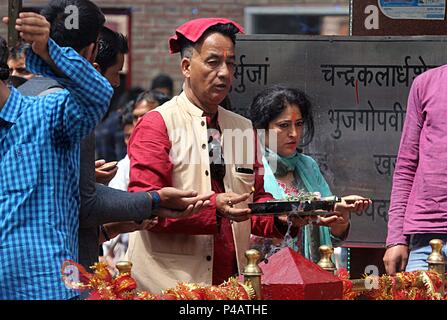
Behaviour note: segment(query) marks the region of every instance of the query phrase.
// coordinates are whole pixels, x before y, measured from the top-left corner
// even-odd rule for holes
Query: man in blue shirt
[[[75,297],[77,293],[65,287],[61,279],[60,268],[66,259],[78,260],[79,160],[79,144],[81,139],[90,133],[107,109],[113,92],[112,86],[93,67],[90,62],[94,61],[98,34],[106,19],[98,7],[88,0],[52,0],[49,5],[76,5],[79,10],[79,28],[63,29],[68,40],[76,39],[76,46],[60,48],[49,36],[51,26],[43,16],[33,13],[21,13],[16,22],[16,27],[24,40],[32,45],[32,50],[27,51],[26,66],[32,72],[57,80],[65,89],[43,97],[24,97],[13,88],[8,88],[4,81],[0,82],[0,299],[69,299]],[[4,40],[0,50],[6,50]]]

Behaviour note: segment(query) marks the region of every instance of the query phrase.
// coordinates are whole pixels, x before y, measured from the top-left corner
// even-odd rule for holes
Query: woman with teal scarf
[[[304,93],[297,89],[280,86],[274,86],[263,91],[255,97],[250,108],[250,114],[255,128],[265,130],[264,153],[263,161],[264,169],[264,185],[265,191],[270,192],[275,199],[283,199],[289,196],[297,196],[307,193],[318,193],[323,197],[332,195],[330,189],[314,159],[301,153],[298,147],[308,145],[314,136],[314,126],[310,101]],[[335,247],[340,245],[347,237],[350,225],[350,212],[366,210],[371,201],[359,196],[343,197],[342,202],[336,204],[333,215],[318,218],[318,223],[308,223],[312,221],[303,219],[297,235],[287,244],[307,258],[315,262],[319,260],[319,246],[324,245]],[[357,200],[352,204],[347,204],[344,200],[349,199]]]

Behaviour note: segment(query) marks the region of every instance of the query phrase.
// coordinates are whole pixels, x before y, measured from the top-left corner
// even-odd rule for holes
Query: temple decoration
[[[270,300],[323,300],[342,299],[343,293],[343,285],[340,279],[321,268],[321,267],[305,258],[301,255],[288,247],[285,247],[270,257],[267,263],[263,262],[259,265],[263,272],[262,281],[262,291],[263,299]]]
[[[334,251],[335,250],[331,247],[326,245],[319,246],[319,250],[321,258],[318,264],[321,268],[325,270],[334,274],[336,270],[336,266],[335,265],[332,261],[331,257]]]
[[[72,261],[66,261],[63,265],[61,270],[64,283],[69,288],[81,291],[88,290],[90,294],[88,299],[111,300],[247,300],[260,299],[271,300],[336,299],[353,300],[358,298],[377,300],[447,300],[445,293],[445,259],[442,254],[443,241],[436,239],[429,242],[432,247],[432,252],[427,260],[429,266],[428,271],[400,272],[393,276],[385,275],[380,276],[366,275],[361,279],[350,280],[348,272],[344,269],[338,270],[334,276],[334,266],[331,260],[332,248],[324,246],[320,248],[321,259],[318,265],[306,259],[301,255],[288,247],[282,249],[267,260],[257,265],[260,255],[257,250],[250,250],[246,252],[248,263],[243,273],[244,279],[231,278],[219,286],[210,286],[192,283],[180,282],[173,288],[167,289],[158,294],[137,290],[137,283],[131,276],[132,263],[128,262],[119,262],[116,267],[119,271],[118,276],[113,277],[105,263],[97,263],[92,267],[93,273],[89,273],[80,265]]]
[[[247,259],[247,264],[245,268],[243,273],[245,282],[251,284],[254,290],[255,294],[255,300],[262,300],[262,292],[261,279],[262,271],[258,264],[259,259],[261,255],[260,252],[254,249],[250,249],[245,252],[245,255]]]
[[[398,273],[394,276],[384,275],[380,276],[367,276],[363,279],[349,280],[349,276],[345,269],[337,271],[338,276],[343,282],[343,300],[353,300],[360,297],[372,300],[442,300],[447,298],[441,293],[443,286],[442,275],[432,271],[424,271],[404,272]]]
[[[347,272],[343,269],[337,272],[338,277],[343,281],[343,299],[351,300],[360,297],[376,300],[447,300],[445,293],[445,269],[446,261],[442,253],[443,241],[439,239],[432,239],[429,243],[432,248],[432,251],[427,260],[428,266],[428,271],[400,272],[393,276],[385,275],[380,276],[365,275],[364,279],[350,280]]]
[[[167,289],[158,294],[154,294],[144,291],[136,291],[137,283],[131,276],[131,270],[132,264],[129,262],[120,262],[116,265],[120,273],[115,277],[112,276],[105,263],[96,263],[92,268],[94,273],[88,273],[84,267],[72,261],[66,261],[63,265],[61,270],[64,283],[67,287],[81,291],[89,290],[90,294],[87,300],[249,300],[255,298],[255,291],[249,282],[243,284],[232,278],[218,286],[209,286],[198,284],[181,282],[174,288]]]

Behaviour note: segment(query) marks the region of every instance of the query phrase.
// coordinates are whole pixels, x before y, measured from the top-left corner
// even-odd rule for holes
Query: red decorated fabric
[[[354,300],[360,297],[372,300],[446,300],[446,296],[443,292],[443,284],[441,275],[433,271],[424,271],[400,272],[393,276],[386,275],[378,276],[367,276],[363,279],[350,281],[348,272],[344,269],[340,269],[337,273],[338,278],[343,281],[343,300]],[[358,290],[354,290],[353,281],[359,283],[363,282],[363,286]]]
[[[92,274],[88,273],[82,266],[73,261],[69,260],[64,262],[61,271],[64,283],[70,288],[82,291],[88,290],[90,294],[86,300],[249,300],[255,298],[255,294],[253,289],[250,284],[243,284],[238,282],[236,278],[231,278],[218,286],[207,286],[191,283],[178,283],[175,288],[169,288],[158,294],[152,294],[146,291],[137,292],[137,283],[128,272],[121,273],[115,277],[112,276],[105,263],[96,263],[92,268],[95,272]]]

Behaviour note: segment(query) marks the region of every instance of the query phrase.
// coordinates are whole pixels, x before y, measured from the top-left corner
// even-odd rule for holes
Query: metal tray
[[[249,203],[248,205],[252,212],[252,214],[258,215],[263,214],[277,214],[292,213],[301,216],[318,215],[322,215],[333,214],[329,211],[333,211],[335,204],[338,200],[309,200],[307,201],[272,201],[257,203]]]

